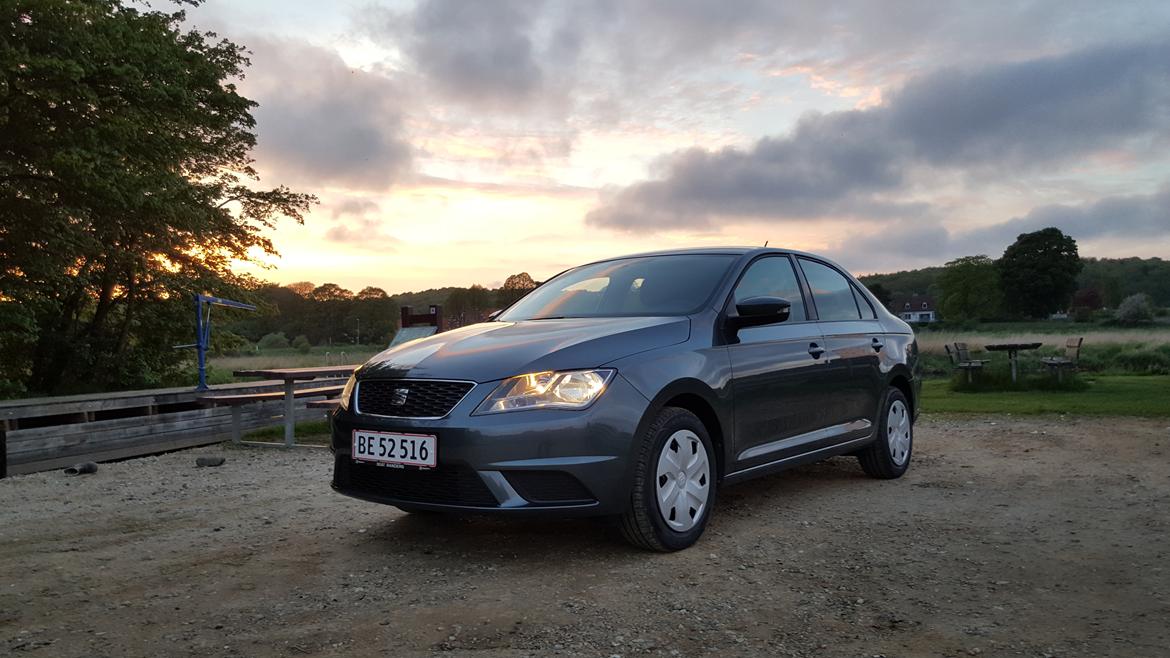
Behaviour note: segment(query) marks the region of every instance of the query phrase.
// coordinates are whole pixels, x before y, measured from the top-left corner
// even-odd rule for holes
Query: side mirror
[[[493,321],[501,314],[503,309],[498,309],[488,314],[487,319],[489,321]]]
[[[784,322],[790,317],[791,303],[783,298],[764,296],[756,296],[739,301],[736,305],[736,315],[728,318],[730,326],[735,329],[773,324]]]

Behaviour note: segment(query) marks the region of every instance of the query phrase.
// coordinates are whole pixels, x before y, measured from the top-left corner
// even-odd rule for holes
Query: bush
[[[252,345],[245,337],[230,331],[224,330],[217,330],[212,332],[210,353],[214,356],[238,356]]]
[[[292,341],[291,346],[302,353],[307,353],[311,350],[312,346],[310,342],[305,335],[299,335]]]
[[[289,342],[286,336],[283,332],[277,332],[268,334],[262,337],[258,342],[259,348],[267,350],[289,348]]]
[[[1153,307],[1150,297],[1143,293],[1138,293],[1125,298],[1118,307],[1116,318],[1119,324],[1128,325],[1136,325],[1148,323],[1153,320]]]

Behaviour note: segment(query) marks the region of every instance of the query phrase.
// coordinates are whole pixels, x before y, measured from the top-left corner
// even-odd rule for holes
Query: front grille
[[[334,482],[343,491],[410,502],[458,505],[481,507],[498,507],[498,501],[474,470],[466,466],[450,465],[440,465],[434,469],[397,468],[385,467],[353,461],[348,455],[337,455],[335,462]]]
[[[433,380],[375,380],[359,381],[357,388],[357,413],[410,418],[437,418],[445,416],[474,387],[474,383],[468,382]]]
[[[533,503],[556,504],[585,503],[593,502],[595,499],[582,483],[572,475],[563,471],[531,470],[533,471],[506,471],[505,474],[509,482],[523,498]]]

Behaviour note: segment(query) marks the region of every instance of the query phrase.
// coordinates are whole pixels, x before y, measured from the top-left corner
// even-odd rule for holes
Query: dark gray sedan
[[[918,395],[917,348],[911,328],[890,313],[846,271],[823,257],[782,249],[716,248],[651,253],[590,263],[555,276],[491,320],[400,345],[371,358],[353,376],[333,417],[334,489],[355,498],[394,505],[406,511],[613,516],[630,542],[665,552],[688,547],[700,537],[715,504],[717,487],[836,455],[853,454],[873,478],[898,478],[909,468]]]

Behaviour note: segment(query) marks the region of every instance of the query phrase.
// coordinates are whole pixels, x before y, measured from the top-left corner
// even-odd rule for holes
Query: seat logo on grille
[[[390,402],[394,406],[403,406],[406,404],[410,389],[404,388],[393,389]]]

